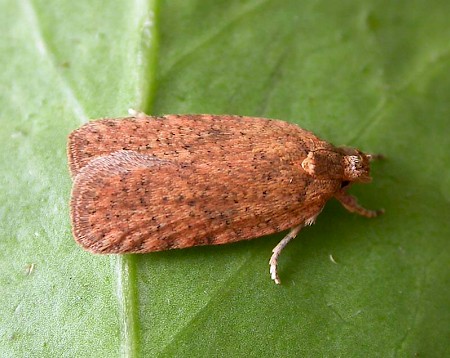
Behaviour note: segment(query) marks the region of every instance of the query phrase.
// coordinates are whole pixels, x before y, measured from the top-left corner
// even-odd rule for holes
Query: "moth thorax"
[[[343,174],[342,158],[342,154],[333,150],[325,149],[319,149],[321,150],[310,151],[307,156],[302,162],[301,165],[304,171],[308,174],[318,179],[342,180]]]

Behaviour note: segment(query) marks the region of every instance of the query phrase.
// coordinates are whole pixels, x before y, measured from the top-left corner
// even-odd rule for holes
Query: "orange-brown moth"
[[[203,245],[223,244],[250,239],[289,229],[291,230],[274,249],[269,263],[271,278],[278,284],[277,263],[281,251],[306,224],[311,226],[329,198],[335,197],[348,210],[366,217],[375,217],[382,211],[370,211],[358,205],[356,199],[345,191],[352,182],[370,182],[370,161],[375,157],[352,148],[336,147],[293,124],[271,119],[226,115],[169,115],[154,117],[139,113],[131,117],[115,119],[104,119],[88,123],[69,134],[68,157],[73,186],[70,207],[74,239],[84,248],[94,253],[144,253]]]

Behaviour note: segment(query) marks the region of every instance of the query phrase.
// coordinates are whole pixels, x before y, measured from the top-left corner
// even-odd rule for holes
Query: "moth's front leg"
[[[343,189],[342,189],[333,196],[349,211],[360,215],[368,218],[372,218],[384,213],[384,209],[376,210],[371,210],[367,209],[360,205],[355,197],[349,194]]]

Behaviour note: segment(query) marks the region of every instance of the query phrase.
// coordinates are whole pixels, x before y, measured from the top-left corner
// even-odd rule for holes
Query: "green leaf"
[[[449,1],[427,1],[212,1],[200,0],[113,2],[24,0],[0,2],[0,144],[0,355],[5,357],[214,356],[296,357],[301,356],[410,356],[441,357],[449,355],[450,299],[449,281],[450,143],[448,139],[450,109]],[[82,251],[71,237],[68,208],[71,180],[68,174],[65,148],[67,134],[91,118],[124,116],[130,107],[152,114],[173,113],[220,113],[270,117],[294,122],[337,145],[351,145],[368,152],[383,153],[388,159],[373,164],[373,183],[351,188],[363,205],[372,208],[385,207],[386,215],[370,220],[350,214],[334,201],[329,202],[313,227],[302,230],[298,238],[288,245],[280,258],[281,287],[269,279],[268,262],[272,249],[285,233],[230,245],[187,249],[136,256],[98,256]]]

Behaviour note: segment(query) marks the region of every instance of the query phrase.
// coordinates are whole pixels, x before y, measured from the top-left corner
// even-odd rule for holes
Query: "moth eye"
[[[346,187],[350,184],[350,181],[342,181],[341,184],[341,189],[342,189]]]
[[[361,159],[359,156],[356,156],[352,155],[351,157],[350,155],[350,159],[351,167],[352,171],[355,171],[362,168],[362,164]]]

